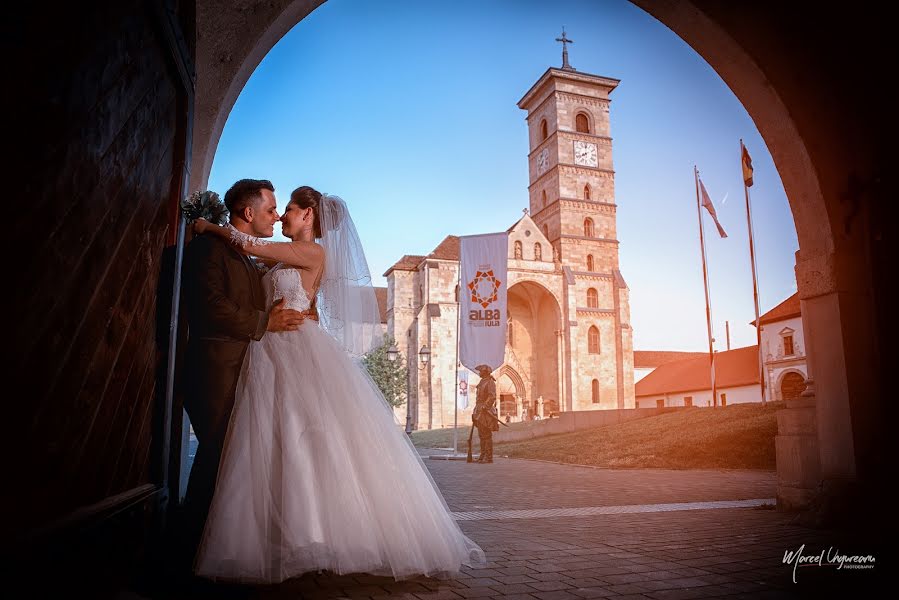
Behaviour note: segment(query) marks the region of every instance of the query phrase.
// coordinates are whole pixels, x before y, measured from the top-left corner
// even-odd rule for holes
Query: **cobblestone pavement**
[[[804,544],[803,557],[838,548],[841,554],[871,554],[872,549],[836,533],[791,525],[792,516],[772,510],[777,478],[774,472],[699,470],[682,471],[597,469],[526,460],[498,459],[491,465],[428,459],[424,461],[466,534],[483,547],[489,561],[484,569],[466,569],[457,577],[446,580],[423,578],[397,582],[391,578],[357,575],[309,574],[274,587],[237,590],[240,595],[254,600],[366,598],[416,600],[498,599],[505,600],[573,600],[596,598],[672,600],[721,597],[736,598],[865,597],[879,571],[843,568],[828,565],[797,567],[784,563],[785,551],[796,551]],[[732,508],[724,501],[740,501],[753,506]],[[213,589],[210,597],[219,597],[234,590]]]

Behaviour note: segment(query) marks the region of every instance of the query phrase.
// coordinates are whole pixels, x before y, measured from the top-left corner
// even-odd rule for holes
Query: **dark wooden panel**
[[[24,112],[12,112],[27,130],[12,166],[23,171],[28,201],[16,215],[12,235],[23,251],[19,267],[29,274],[29,285],[12,289],[17,317],[13,346],[19,350],[12,358],[15,380],[28,385],[28,402],[15,402],[9,422],[16,423],[11,440],[21,458],[9,472],[20,493],[7,500],[16,519],[3,530],[28,537],[64,516],[84,514],[115,495],[146,484],[160,485],[160,451],[150,446],[162,425],[151,416],[159,414],[158,378],[161,373],[156,333],[158,308],[156,295],[163,251],[172,236],[174,208],[180,196],[191,93],[185,89],[175,60],[190,53],[169,46],[182,35],[166,33],[167,26],[193,22],[193,2],[171,4],[176,16],[173,20],[151,0],[100,1],[86,5],[75,3],[44,15],[30,8],[15,8],[11,20],[19,33],[11,38],[28,54],[30,70],[18,70]]]

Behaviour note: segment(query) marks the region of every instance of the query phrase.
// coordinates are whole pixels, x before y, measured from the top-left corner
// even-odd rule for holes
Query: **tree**
[[[395,361],[389,361],[387,353],[388,348],[395,344],[393,337],[385,336],[382,345],[365,355],[362,360],[363,364],[391,407],[398,407],[405,403],[407,395],[408,370],[405,365],[405,361],[401,354],[398,354]]]

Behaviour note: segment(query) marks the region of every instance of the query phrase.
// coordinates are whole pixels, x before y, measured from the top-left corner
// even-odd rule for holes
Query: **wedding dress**
[[[457,573],[462,565],[484,564],[484,552],[462,533],[420,458],[372,379],[332,336],[309,319],[295,331],[268,333],[259,341],[250,344],[237,387],[236,401],[220,466],[215,494],[195,563],[197,574],[208,578],[273,584],[309,571],[327,570],[337,573],[368,573],[401,579],[420,574],[436,576]],[[303,312],[311,306],[297,270],[278,264],[263,277],[269,302],[282,297],[286,306]]]

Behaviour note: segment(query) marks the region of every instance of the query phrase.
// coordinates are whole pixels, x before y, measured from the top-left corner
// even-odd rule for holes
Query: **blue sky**
[[[705,220],[716,350],[726,350],[725,321],[729,321],[732,348],[756,343],[745,206],[739,158],[739,138],[749,147],[755,169],[755,185],[751,188],[762,312],[795,292],[794,255],[799,245],[785,192],[767,149],[749,115],[711,67],[665,26],[624,0],[507,0],[439,2],[408,0],[329,0],[296,26],[269,52],[244,88],[227,121],[212,168],[208,188],[223,194],[235,180],[246,177],[271,179],[282,211],[293,188],[304,184],[345,198],[353,214],[377,285],[387,285],[381,275],[404,254],[428,254],[447,234],[462,235],[506,230],[528,205],[527,130],[524,113],[515,104],[549,66],[561,67],[561,45],[554,40],[566,26],[570,63],[577,70],[622,80],[612,95],[611,113],[621,271],[629,287],[635,350],[707,350],[707,339],[693,167],[697,165],[729,238],[719,239],[709,218]]]

